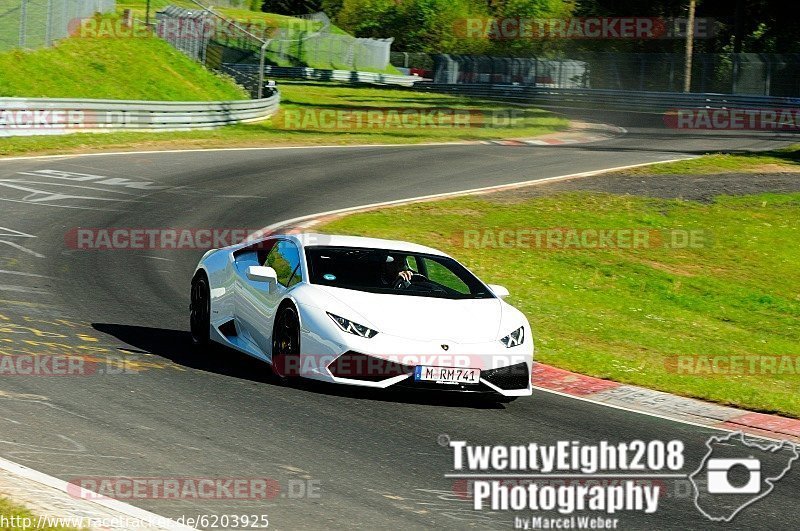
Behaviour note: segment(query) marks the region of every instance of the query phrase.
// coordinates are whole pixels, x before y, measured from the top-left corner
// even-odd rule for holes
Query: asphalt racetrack
[[[409,529],[436,528],[508,529],[513,525],[514,512],[474,511],[460,481],[444,477],[453,470],[452,450],[437,443],[442,435],[476,444],[503,444],[680,439],[686,444],[687,474],[695,469],[705,453],[705,440],[716,431],[601,406],[544,392],[498,407],[437,397],[381,395],[313,385],[278,386],[265,366],[228,351],[200,358],[190,349],[187,314],[190,276],[203,251],[85,251],[69,248],[69,233],[77,228],[258,228],[293,217],[352,206],[683,157],[717,149],[768,149],[788,142],[764,136],[675,135],[651,130],[631,130],[628,135],[590,145],[570,147],[512,147],[489,145],[291,149],[134,154],[0,161],[0,347],[18,353],[75,353],[131,360],[119,374],[54,377],[11,376],[0,379],[0,456],[68,481],[85,477],[272,478],[280,488],[269,502],[240,499],[190,500],[134,499],[124,501],[168,517],[208,514],[268,514],[271,528]],[[656,514],[626,513],[618,516],[625,529],[707,529],[715,526],[698,512],[678,481],[665,480],[666,493]],[[793,471],[768,495],[723,528],[795,529],[800,473]]]

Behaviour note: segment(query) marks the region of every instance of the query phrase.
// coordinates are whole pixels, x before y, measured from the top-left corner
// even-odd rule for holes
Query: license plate
[[[480,369],[472,368],[432,367],[434,366],[415,366],[414,381],[425,381],[446,384],[478,384],[480,376]]]

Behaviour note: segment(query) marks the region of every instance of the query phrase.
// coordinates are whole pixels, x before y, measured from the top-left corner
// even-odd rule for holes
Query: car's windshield
[[[428,254],[389,250],[345,247],[314,246],[305,248],[311,283],[366,292],[456,299],[481,299],[494,297],[484,284],[460,264],[451,258]]]

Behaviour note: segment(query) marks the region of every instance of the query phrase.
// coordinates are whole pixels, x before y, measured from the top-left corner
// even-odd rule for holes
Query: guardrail
[[[336,81],[354,83],[361,83],[381,85],[397,85],[409,87],[425,79],[418,76],[395,75],[356,71],[315,69],[307,67],[282,67],[270,65],[265,65],[264,70],[265,75],[280,78],[286,78],[305,79],[321,81]],[[258,72],[258,65],[253,64],[223,63],[222,70],[238,80],[256,76]]]
[[[262,121],[273,115],[279,109],[280,93],[273,88],[269,97],[257,100],[198,102],[143,101],[131,100],[47,99],[13,98],[0,98],[0,137],[9,136],[51,135],[84,132],[140,131],[176,131],[198,129],[210,129],[232,124]]]
[[[716,109],[800,109],[800,98],[795,98],[743,95],[702,93],[649,92],[577,88],[561,89],[520,85],[468,84],[446,84],[422,83],[414,86],[415,90],[529,103],[541,106],[598,110],[609,109],[621,111],[662,113],[675,109],[703,108]]]

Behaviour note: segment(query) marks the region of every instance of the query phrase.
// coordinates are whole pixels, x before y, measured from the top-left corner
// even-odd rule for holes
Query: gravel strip
[[[503,202],[515,202],[531,198],[553,195],[557,193],[580,191],[602,192],[621,195],[631,195],[671,199],[683,199],[710,203],[717,195],[746,195],[764,193],[783,193],[800,192],[800,172],[783,172],[781,173],[729,173],[705,175],[642,175],[606,174],[562,181],[488,194],[484,197],[492,201]]]

